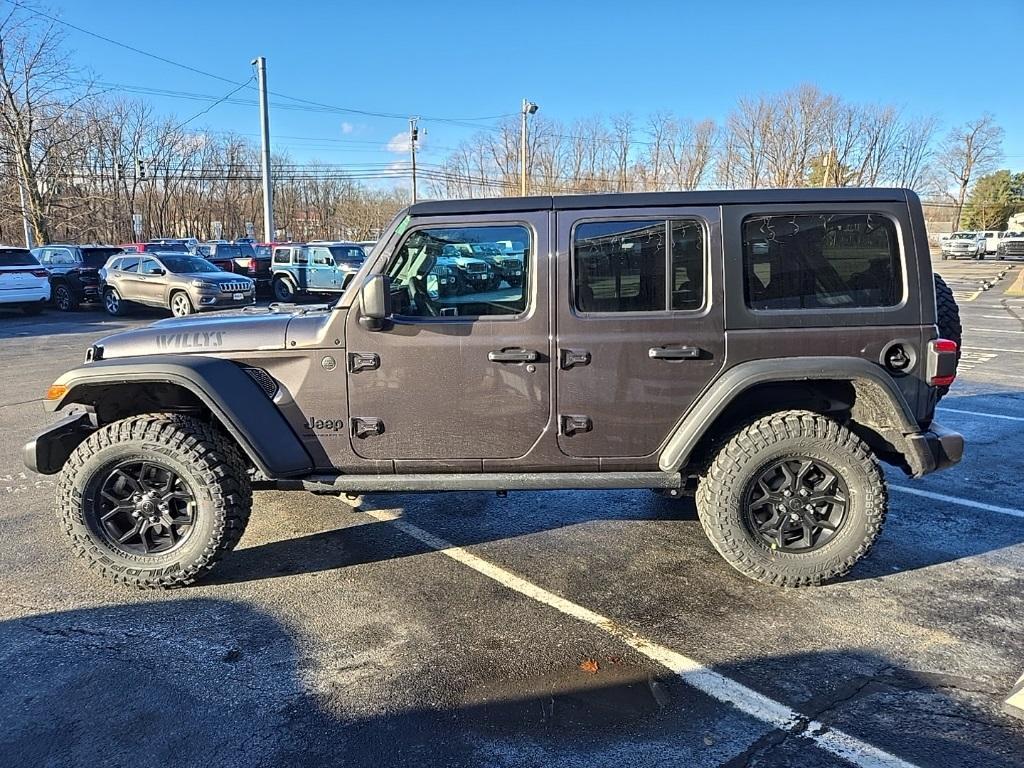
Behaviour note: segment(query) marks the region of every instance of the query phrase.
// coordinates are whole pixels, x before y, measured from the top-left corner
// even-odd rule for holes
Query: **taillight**
[[[38,278],[43,278],[48,277],[49,274],[47,270],[43,269],[32,270],[32,275]]]
[[[954,381],[956,376],[958,344],[954,341],[942,338],[930,341],[928,359],[928,384],[932,386],[950,386]]]

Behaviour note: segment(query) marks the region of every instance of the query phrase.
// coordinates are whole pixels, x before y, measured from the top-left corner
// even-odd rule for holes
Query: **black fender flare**
[[[742,363],[726,370],[714,381],[677,424],[667,440],[659,457],[659,466],[662,471],[680,471],[703,436],[720,414],[747,390],[761,383],[792,381],[827,380],[849,381],[870,393],[885,410],[890,422],[886,425],[888,434],[894,438],[894,446],[914,464],[913,448],[908,443],[907,436],[921,432],[921,428],[907,402],[888,374],[876,364],[862,358],[846,357],[793,357],[755,360]]]
[[[116,387],[120,384],[165,383],[180,386],[195,395],[221,423],[259,470],[270,478],[285,478],[308,474],[313,468],[313,461],[297,435],[277,407],[241,365],[229,360],[201,355],[146,355],[98,361],[67,371],[53,385],[68,388],[59,399],[44,401],[52,412],[75,403],[89,404],[89,389]]]

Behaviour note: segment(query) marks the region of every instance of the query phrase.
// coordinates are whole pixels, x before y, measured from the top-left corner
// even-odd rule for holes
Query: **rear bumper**
[[[72,413],[50,426],[23,446],[23,456],[26,467],[36,473],[48,475],[59,473],[73,450],[96,429],[94,417],[91,413],[79,411]]]
[[[41,285],[15,289],[11,289],[0,291],[0,306],[8,306],[41,303],[50,300],[50,287],[47,282]]]
[[[963,458],[964,440],[962,435],[947,429],[933,421],[928,430],[907,436],[907,460],[913,477],[920,477],[930,473],[948,468],[958,463]]]

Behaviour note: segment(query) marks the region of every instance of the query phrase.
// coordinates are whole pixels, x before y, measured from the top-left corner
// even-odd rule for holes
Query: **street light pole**
[[[262,145],[262,168],[264,231],[265,242],[273,242],[275,238],[273,218],[273,206],[270,161],[270,134],[266,74],[266,58],[261,56],[250,62],[257,67]]]
[[[522,102],[521,115],[520,158],[520,190],[521,196],[526,196],[528,192],[527,169],[527,119],[528,115],[536,113],[539,108],[538,105],[524,98]]]

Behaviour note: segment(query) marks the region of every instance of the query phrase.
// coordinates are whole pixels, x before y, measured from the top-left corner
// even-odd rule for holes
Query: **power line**
[[[16,0],[9,0],[11,4],[31,14],[44,18],[105,42],[175,67],[224,82],[243,87],[250,86],[251,80],[243,83],[153,53],[84,28],[60,18],[28,6]],[[378,112],[331,105],[274,91],[267,91],[270,95],[329,111],[390,119],[407,120],[407,114]],[[470,125],[474,122],[482,122],[509,117],[511,113],[487,116],[460,118],[430,116],[422,119],[438,122],[444,122],[457,125],[461,123]]]

